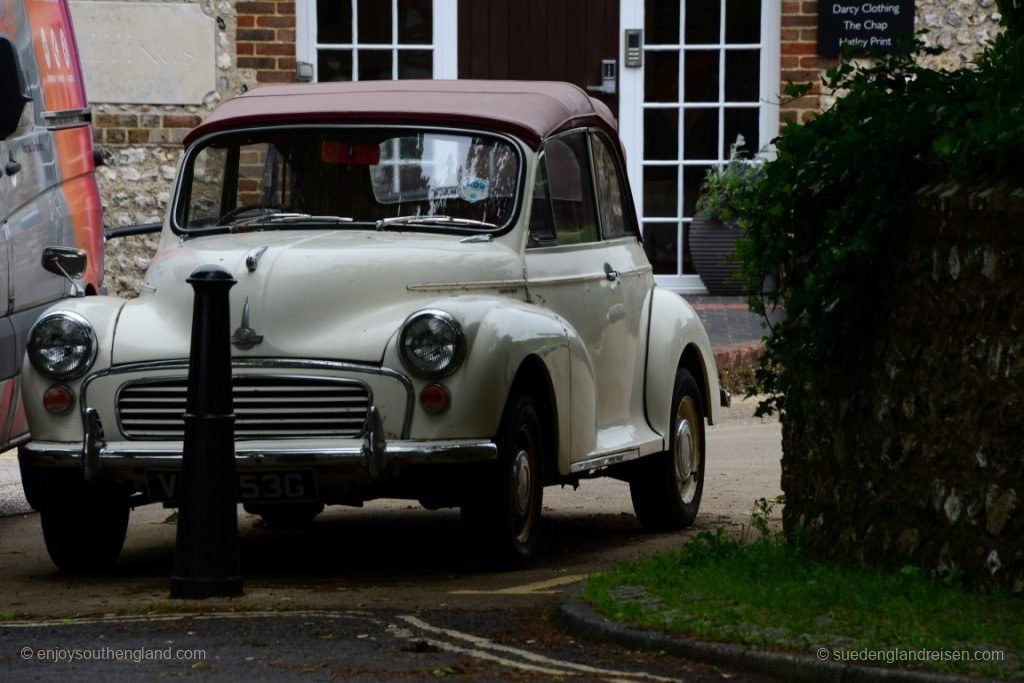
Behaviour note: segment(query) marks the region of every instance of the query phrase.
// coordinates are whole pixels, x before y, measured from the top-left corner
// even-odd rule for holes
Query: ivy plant
[[[758,412],[807,410],[813,402],[855,390],[879,290],[876,269],[891,240],[905,224],[915,190],[946,178],[1020,177],[1024,158],[1024,26],[1019,0],[998,0],[1006,28],[971,68],[950,72],[921,67],[917,56],[934,51],[915,39],[907,52],[879,57],[865,65],[843,64],[827,72],[823,86],[842,95],[831,108],[802,125],[788,124],[775,142],[777,157],[763,167],[760,181],[732,199],[747,232],[736,248],[752,291],[763,293],[750,299],[752,309],[763,314],[781,306],[786,317],[771,329],[751,393],[768,393]],[[788,87],[787,96],[802,96],[810,86]]]

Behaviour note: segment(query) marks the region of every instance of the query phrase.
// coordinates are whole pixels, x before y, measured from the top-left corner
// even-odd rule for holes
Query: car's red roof
[[[514,134],[535,149],[545,137],[557,132],[580,126],[595,126],[606,129],[616,140],[615,121],[609,109],[574,85],[562,82],[467,80],[398,80],[391,81],[334,82],[261,86],[223,103],[184,138],[185,145],[210,132],[261,124],[354,122],[404,124],[458,125]]]

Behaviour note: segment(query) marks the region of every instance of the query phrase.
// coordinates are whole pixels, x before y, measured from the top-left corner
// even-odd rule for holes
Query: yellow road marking
[[[519,595],[552,594],[558,592],[550,589],[578,582],[588,578],[590,574],[579,574],[577,575],[569,575],[496,590],[478,590],[466,589],[450,591],[449,594],[475,595]]]

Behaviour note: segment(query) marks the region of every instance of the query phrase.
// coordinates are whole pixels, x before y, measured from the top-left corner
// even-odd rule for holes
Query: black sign
[[[914,0],[818,0],[818,53],[824,56],[835,56],[842,53],[845,46],[850,45],[855,55],[877,50],[893,53],[899,46],[896,37],[902,35],[910,37],[914,29]]]

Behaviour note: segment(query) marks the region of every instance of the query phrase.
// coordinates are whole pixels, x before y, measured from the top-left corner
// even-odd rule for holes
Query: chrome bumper
[[[378,412],[371,408],[365,437],[361,440],[320,440],[312,442],[295,439],[260,443],[235,442],[235,467],[240,470],[273,467],[320,467],[334,464],[361,465],[368,477],[375,480],[402,464],[452,464],[493,460],[497,457],[497,446],[489,440],[415,441],[405,439],[387,443],[383,437],[383,429]],[[92,412],[86,420],[86,436],[83,445],[64,443],[32,441],[20,447],[19,455],[24,465],[32,467],[81,467],[87,480],[95,479],[99,472],[128,469],[135,470],[150,468],[180,468],[182,459],[182,442],[104,441],[97,417]]]

